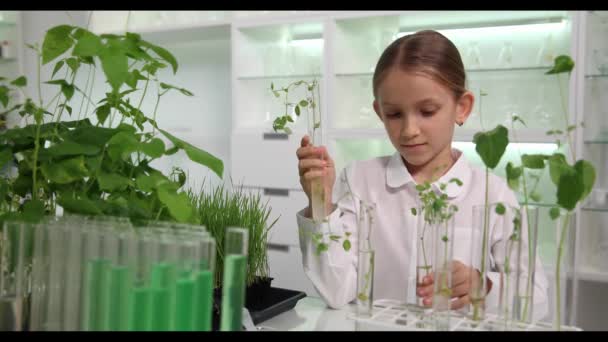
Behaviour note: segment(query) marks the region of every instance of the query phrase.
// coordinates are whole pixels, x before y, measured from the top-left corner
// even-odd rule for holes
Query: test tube
[[[26,324],[27,310],[29,306],[27,302],[30,291],[28,281],[30,274],[32,259],[34,230],[36,226],[28,223],[18,222],[11,222],[5,221],[3,228],[3,233],[0,239],[0,264],[2,266],[0,270],[0,330],[5,331],[22,331],[27,328]]]
[[[242,311],[245,300],[245,282],[247,262],[248,244],[248,231],[246,228],[232,227],[227,227],[224,242],[224,268],[220,325],[220,331],[240,331],[242,328]]]
[[[118,252],[116,256],[117,260],[113,260],[109,272],[109,303],[105,321],[106,325],[103,330],[114,331],[128,331],[128,326],[129,292],[133,282],[133,277],[135,265],[135,254],[133,248],[134,234],[130,229],[125,231],[117,231],[116,240],[109,240],[116,245],[116,249]]]
[[[201,260],[206,261],[201,263],[199,270],[196,274],[195,293],[195,302],[194,329],[197,331],[212,331],[214,292],[215,278],[216,243],[215,239],[211,237],[207,237],[203,244],[202,256]]]

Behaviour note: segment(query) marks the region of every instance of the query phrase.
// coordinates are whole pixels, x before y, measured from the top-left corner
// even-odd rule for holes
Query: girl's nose
[[[410,115],[404,115],[401,124],[401,137],[405,139],[405,140],[409,140],[414,137],[420,134],[420,130],[416,119]]]

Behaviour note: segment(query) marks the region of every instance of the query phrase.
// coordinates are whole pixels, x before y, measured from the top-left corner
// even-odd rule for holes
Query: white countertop
[[[270,319],[260,323],[257,328],[262,331],[274,330],[285,331],[358,331],[356,321],[348,318],[347,315],[354,313],[356,308],[355,304],[350,304],[339,310],[330,308],[321,298],[309,296],[299,300],[294,308]]]

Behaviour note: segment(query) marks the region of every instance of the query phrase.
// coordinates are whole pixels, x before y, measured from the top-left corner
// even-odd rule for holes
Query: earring
[[[462,126],[463,124],[463,122],[457,122],[455,123],[459,126]]]

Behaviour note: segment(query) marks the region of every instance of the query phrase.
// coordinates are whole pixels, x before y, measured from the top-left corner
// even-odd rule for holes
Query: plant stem
[[[95,76],[96,68],[92,67],[93,76],[91,81],[90,86],[88,93],[89,102],[87,102],[87,104],[85,108],[85,119],[88,115],[88,113],[89,103],[93,103],[90,100],[91,95],[92,97],[92,93],[95,81]],[[87,90],[88,89],[85,89],[85,93]],[[80,120],[80,117],[79,118]]]
[[[566,235],[567,230],[568,230],[571,213],[569,210],[565,215],[561,231],[556,262],[556,272],[555,276],[556,284],[556,327],[558,331],[561,330],[561,299],[560,292],[561,294],[560,273],[560,269],[561,259],[563,251],[563,246],[565,241]]]
[[[80,118],[82,110],[83,104],[84,106],[85,98],[86,94],[83,94],[83,95],[79,109],[78,116],[78,120],[80,120]],[[91,75],[91,68],[89,68],[89,71],[87,75],[87,79],[85,85],[85,93],[89,85],[89,83]]]
[[[568,149],[570,150],[573,162],[574,161],[576,161],[576,154],[574,150],[574,145],[572,144],[572,140],[570,134],[570,130],[568,130],[569,122],[567,111],[562,92],[561,81],[561,77],[560,79],[559,74],[556,75],[556,76],[558,80],[558,86],[560,94],[560,98],[561,100],[560,102],[562,106],[562,111],[564,115],[564,123],[566,127],[565,131],[568,142]]]
[[[489,170],[486,166],[486,178],[485,197],[483,210],[484,210],[483,232],[482,237],[482,244],[481,259],[480,274],[479,285],[483,287],[481,290],[479,295],[485,297],[485,287],[484,285],[486,253],[486,241],[488,221],[489,210],[488,206],[489,188]],[[480,320],[479,313],[479,303],[477,300],[474,305],[474,313],[473,320]]]
[[[38,199],[37,182],[37,173],[38,167],[37,163],[38,159],[39,149],[40,143],[39,145],[39,140],[41,124],[37,122],[36,121],[36,126],[35,147],[34,153],[33,172],[33,182],[32,195],[32,199]]]

